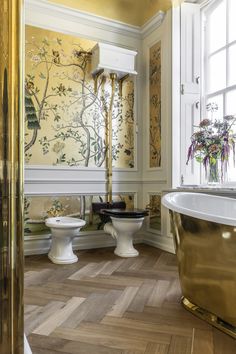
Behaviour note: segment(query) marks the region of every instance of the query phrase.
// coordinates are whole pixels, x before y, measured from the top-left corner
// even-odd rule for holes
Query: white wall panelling
[[[161,26],[144,38],[143,43],[143,66],[145,69],[144,83],[143,87],[144,91],[143,102],[143,116],[146,118],[143,120],[144,126],[143,125],[144,134],[144,149],[143,180],[165,180],[167,184],[169,183],[171,162],[170,164],[171,156],[171,141],[170,137],[171,125],[171,11],[168,11],[163,21]],[[161,123],[162,135],[161,148],[162,154],[161,158],[162,162],[160,168],[149,168],[149,68],[149,51],[152,46],[161,40],[161,63],[162,67],[161,76]]]
[[[190,138],[194,131],[194,126],[198,125],[200,121],[200,113],[201,109],[200,104],[200,84],[201,80],[200,73],[201,56],[200,39],[201,35],[200,26],[200,5],[198,4],[182,3],[180,10],[180,34],[181,38],[180,43],[181,50],[180,55],[180,84],[181,88],[180,103],[180,133],[181,148],[180,152],[181,184],[200,184],[200,164],[194,160],[191,160],[187,167],[186,163],[188,148],[191,142]]]
[[[180,40],[181,42],[180,33],[180,7],[175,5],[172,9],[172,187],[174,188],[178,187],[181,183],[181,172],[180,165],[181,161],[180,156],[180,138],[181,134],[180,125],[180,66]]]
[[[144,139],[143,143],[144,147],[143,152],[143,172],[142,176],[143,184],[143,208],[149,203],[149,195],[162,194],[162,191],[171,186],[171,180],[172,176],[171,172],[172,162],[172,146],[171,142],[172,112],[171,94],[172,86],[172,60],[172,13],[170,9],[166,14],[161,26],[146,35],[143,41],[143,66],[145,69],[145,75],[143,79],[144,96],[143,103],[143,123]],[[149,165],[149,48],[159,41],[161,41],[161,62],[162,66],[161,79],[161,123],[162,135],[161,148],[162,152],[161,161],[161,168],[150,168]],[[145,242],[156,247],[163,249],[170,252],[174,252],[173,242],[169,230],[169,220],[168,211],[162,209],[162,214],[161,218],[162,222],[161,232],[151,230],[147,227],[145,235]]]
[[[171,186],[171,45],[171,10],[165,15],[160,12],[156,15],[142,27],[133,26],[86,13],[51,3],[45,0],[26,0],[26,10],[25,14],[26,24],[109,44],[121,46],[138,51],[137,60],[137,68],[138,74],[135,80],[135,115],[137,127],[137,134],[135,142],[136,152],[136,161],[134,169],[114,169],[113,180],[113,194],[130,193],[135,195],[135,204],[139,207],[145,207],[148,192],[159,192]],[[25,192],[26,196],[41,195],[98,195],[105,193],[105,168],[70,168],[62,166],[33,166],[27,165],[25,171]],[[149,147],[148,142],[148,105],[148,60],[149,47],[160,39],[162,42],[162,167],[158,169],[149,169],[147,164]],[[113,239],[99,231],[91,234],[81,234],[75,241],[75,248],[88,248],[110,246]],[[25,249],[27,254],[34,252],[38,253],[42,251],[47,252],[50,242],[49,235],[44,236],[25,236]],[[157,235],[146,232],[143,228],[138,239],[164,249],[173,251],[171,240],[163,235]]]

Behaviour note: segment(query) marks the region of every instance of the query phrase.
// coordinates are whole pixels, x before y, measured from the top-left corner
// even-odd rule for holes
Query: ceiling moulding
[[[142,26],[141,25],[140,30],[142,38],[146,37],[147,36],[153,31],[161,25],[165,17],[165,13],[162,11],[160,11],[156,14],[150,19]]]
[[[25,0],[26,19],[26,23],[30,25],[30,13],[31,11],[38,14],[39,17],[46,14],[50,14],[57,19],[61,19],[70,21],[76,23],[87,25],[92,22],[94,29],[98,28],[99,29],[106,30],[112,32],[118,33],[122,35],[127,35],[131,37],[140,38],[140,27],[123,23],[115,20],[113,20],[89,13],[75,9],[70,8],[66,6],[53,3],[47,0]],[[49,23],[47,28],[53,30],[53,24]],[[35,23],[31,25],[36,25]]]
[[[36,22],[31,23],[30,17],[30,13],[37,13],[39,18],[38,25],[40,28],[40,16],[44,16],[46,14],[51,14],[54,18],[66,20],[76,23],[87,25],[92,22],[94,29],[98,28],[99,29],[105,30],[116,33],[126,36],[137,38],[141,38],[145,37],[149,34],[155,29],[160,26],[164,18],[165,14],[164,12],[160,11],[156,14],[150,19],[142,26],[137,26],[131,25],[115,20],[114,20],[75,9],[70,8],[66,6],[53,3],[47,0],[25,0],[26,20],[26,24],[37,26]],[[48,23],[47,29],[56,30],[53,23]]]

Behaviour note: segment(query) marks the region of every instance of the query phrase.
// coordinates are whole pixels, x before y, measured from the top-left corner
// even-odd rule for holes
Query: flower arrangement
[[[233,154],[233,160],[235,166],[235,135],[232,130],[232,127],[235,123],[236,119],[235,115],[223,116],[223,120],[203,119],[198,126],[199,130],[194,133],[191,137],[191,145],[189,146],[187,158],[187,165],[189,160],[195,158],[199,162],[203,164],[207,177],[208,174],[208,181],[214,183],[219,182],[223,183],[227,170],[231,149]],[[205,108],[213,114],[214,112],[218,110],[218,106],[214,103],[211,103]]]

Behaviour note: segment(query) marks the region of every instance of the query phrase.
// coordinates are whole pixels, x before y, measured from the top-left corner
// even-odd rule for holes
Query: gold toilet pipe
[[[0,0],[0,45],[1,49],[0,64],[0,214],[1,212],[0,221],[0,354],[23,354],[23,235],[23,148],[24,144],[23,133],[23,47],[23,0]]]
[[[111,89],[112,87],[111,96],[109,110],[107,115],[106,130],[106,144],[107,148],[106,159],[107,179],[107,193],[108,191],[107,197],[107,201],[108,203],[112,203],[112,120],[113,108],[115,92],[115,83],[117,79],[117,75],[116,73],[112,73],[110,74],[111,84]]]

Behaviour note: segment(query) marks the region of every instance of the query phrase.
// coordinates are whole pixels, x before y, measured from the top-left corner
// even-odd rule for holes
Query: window
[[[204,26],[204,51],[203,70],[204,74],[203,87],[203,109],[208,103],[215,104],[218,109],[214,113],[202,111],[211,119],[219,119],[226,115],[236,114],[236,23],[235,19],[236,9],[236,0],[215,0],[217,1],[212,1],[208,8],[203,13],[204,18],[203,22]],[[236,182],[236,169],[233,164],[233,158],[231,153],[231,160],[229,164],[228,177],[229,181],[233,181]],[[236,127],[234,127],[235,131],[236,134]]]

